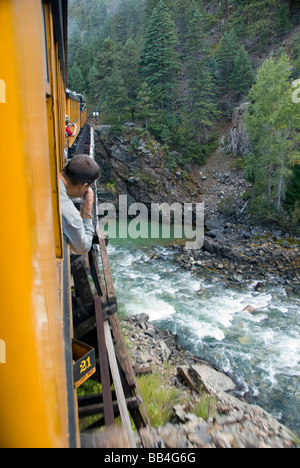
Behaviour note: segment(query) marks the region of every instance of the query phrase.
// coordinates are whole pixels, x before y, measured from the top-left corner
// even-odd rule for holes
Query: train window
[[[42,4],[43,21],[44,37],[44,57],[45,73],[45,77],[46,83],[50,84],[49,83],[50,81],[49,72],[49,63],[48,56],[47,37],[47,28],[45,12],[45,7],[43,2]]]
[[[6,103],[6,84],[4,80],[0,79],[0,103]]]
[[[6,345],[4,341],[0,339],[0,363],[5,364],[6,362]]]

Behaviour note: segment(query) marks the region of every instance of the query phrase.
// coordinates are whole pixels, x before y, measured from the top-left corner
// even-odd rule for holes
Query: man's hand
[[[81,217],[84,219],[92,219],[93,215],[92,216],[93,210],[94,194],[93,190],[89,187],[82,197],[81,212]]]

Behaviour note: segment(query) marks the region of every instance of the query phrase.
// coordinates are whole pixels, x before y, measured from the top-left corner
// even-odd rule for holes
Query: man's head
[[[97,163],[90,157],[86,155],[75,155],[64,168],[61,172],[61,176],[63,177],[65,184],[67,188],[67,194],[70,196],[80,196],[84,194],[92,183],[98,179],[100,175],[100,169]]]
[[[64,174],[72,185],[80,185],[84,184],[91,185],[94,181],[98,179],[100,175],[100,169],[97,163],[90,157],[86,155],[75,155],[63,169]]]

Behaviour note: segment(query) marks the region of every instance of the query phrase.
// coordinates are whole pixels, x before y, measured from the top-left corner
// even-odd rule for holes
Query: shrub
[[[144,375],[138,378],[138,385],[152,426],[157,427],[162,426],[171,421],[173,414],[173,406],[180,403],[184,403],[181,391],[167,386],[162,375],[155,372],[149,375]]]
[[[236,212],[236,198],[234,194],[230,194],[232,195],[229,195],[219,202],[218,207],[219,211],[226,216],[233,216]]]

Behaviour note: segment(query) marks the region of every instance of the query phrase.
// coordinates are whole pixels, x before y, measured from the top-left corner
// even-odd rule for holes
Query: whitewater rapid
[[[177,334],[181,345],[203,359],[207,360],[227,374],[236,382],[239,394],[260,405],[292,429],[300,432],[300,314],[299,299],[287,297],[284,288],[270,285],[262,291],[255,291],[256,279],[242,288],[228,288],[217,276],[213,278],[194,276],[191,272],[181,269],[176,261],[176,253],[163,245],[142,245],[131,240],[111,240],[108,248],[118,300],[120,315],[128,315],[146,313],[157,327],[167,329]],[[253,313],[244,310],[248,305],[254,309]]]

